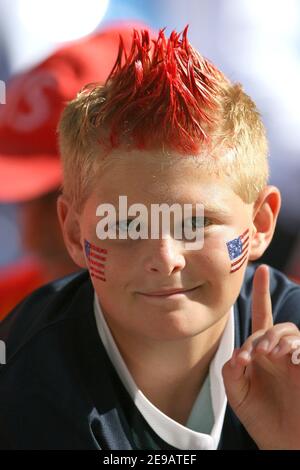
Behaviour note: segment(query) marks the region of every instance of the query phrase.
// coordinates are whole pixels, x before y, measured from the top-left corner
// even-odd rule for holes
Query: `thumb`
[[[249,380],[245,374],[247,364],[249,359],[243,359],[239,356],[238,360],[236,359],[241,349],[235,349],[232,358],[224,364],[222,371],[223,378],[226,394],[230,405],[237,415],[240,407],[244,401],[248,393],[249,387]]]

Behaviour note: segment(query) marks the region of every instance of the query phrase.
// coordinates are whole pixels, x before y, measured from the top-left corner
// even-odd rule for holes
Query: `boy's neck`
[[[162,343],[153,340],[153,344],[148,341],[142,340],[138,341],[136,337],[125,336],[110,326],[114,338],[122,356],[137,386],[150,401],[164,413],[184,425],[209,370],[209,366],[217,350],[229,316],[230,311],[215,324],[202,333],[187,339]]]

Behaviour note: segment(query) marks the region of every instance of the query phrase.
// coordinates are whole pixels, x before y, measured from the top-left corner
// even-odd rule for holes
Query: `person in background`
[[[20,227],[24,254],[22,258],[0,270],[0,321],[23,298],[33,290],[43,284],[78,270],[65,248],[57,219],[56,202],[62,180],[62,174],[58,148],[56,130],[60,114],[66,102],[74,98],[85,84],[96,80],[104,82],[113,66],[119,42],[119,35],[122,34],[125,49],[131,44],[132,28],[141,25],[130,22],[113,25],[85,38],[60,48],[40,63],[28,70],[12,78],[7,88],[6,104],[0,107],[0,203],[19,203]]]

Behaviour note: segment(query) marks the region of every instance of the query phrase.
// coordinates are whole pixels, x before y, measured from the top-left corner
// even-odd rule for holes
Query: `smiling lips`
[[[171,295],[180,294],[187,292],[190,292],[198,288],[200,286],[196,286],[196,287],[189,289],[173,289],[169,290],[165,289],[160,291],[145,293],[140,293],[143,295],[151,297],[156,297],[160,296],[162,297]]]

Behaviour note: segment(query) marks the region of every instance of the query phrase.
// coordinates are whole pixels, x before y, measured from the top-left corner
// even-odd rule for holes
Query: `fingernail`
[[[298,349],[300,346],[299,340],[297,340],[293,342],[291,346],[292,350]]]
[[[257,348],[264,351],[268,351],[270,344],[268,340],[262,340],[262,341],[258,343]]]
[[[238,356],[238,357],[243,359],[245,360],[249,360],[251,357],[248,351],[243,351],[239,353]]]

